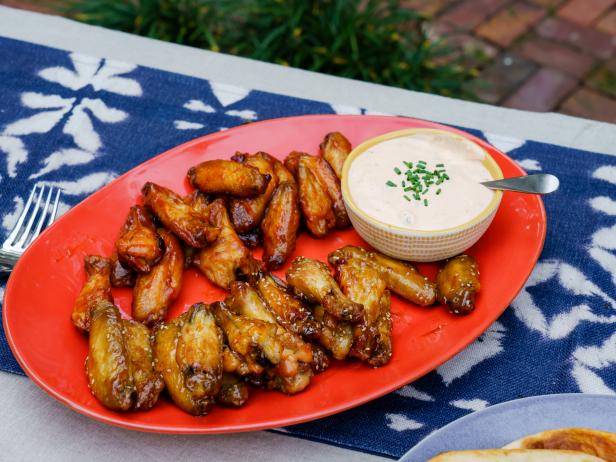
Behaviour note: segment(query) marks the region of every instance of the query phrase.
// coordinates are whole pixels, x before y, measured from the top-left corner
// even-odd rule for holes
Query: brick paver
[[[616,50],[616,40],[608,34],[599,31],[592,28],[587,28],[561,19],[551,18],[547,18],[537,26],[537,33],[543,37],[571,45],[602,59],[608,59],[613,55]]]
[[[577,80],[574,78],[560,71],[549,68],[542,68],[537,72],[528,80],[513,94],[505,100],[504,105],[509,107],[544,112],[553,109],[563,98],[574,90],[577,86]]]
[[[616,0],[568,0],[558,11],[558,16],[566,20],[585,26],[591,25],[598,18],[607,10],[616,3]]]
[[[529,0],[528,2],[535,5],[544,7],[545,8],[553,8],[563,3],[564,0]]]
[[[616,102],[616,0],[436,0],[434,8],[439,9],[432,21],[431,34],[446,41],[454,51],[450,56],[457,58],[469,52],[471,57],[465,59],[466,64],[480,70],[479,78],[467,86],[481,101],[529,110],[546,111],[559,111],[600,120],[611,120]],[[474,47],[488,52],[473,52]]]
[[[418,12],[426,16],[431,17],[436,15],[444,9],[457,1],[455,0],[403,0],[401,3],[402,6],[407,8]]]
[[[616,100],[604,96],[591,90],[584,88],[580,88],[566,100],[560,108],[561,112],[580,117],[590,118],[607,122],[616,123]]]
[[[497,11],[508,3],[508,0],[463,0],[441,16],[440,20],[444,21],[460,31],[471,31],[489,16]]]
[[[534,24],[546,14],[545,9],[540,7],[532,6],[522,2],[517,2],[507,6],[501,10],[494,16],[479,26],[476,31],[477,35],[490,41],[502,47],[507,47],[513,43],[515,39],[522,35]]]
[[[590,55],[561,44],[535,36],[531,36],[520,43],[513,48],[514,52],[522,57],[546,66],[560,70],[578,79],[584,77],[592,68],[596,60]]]
[[[616,58],[612,58],[611,60],[601,65],[586,79],[585,84],[589,87],[594,89],[606,95],[616,98]]]
[[[601,19],[598,22],[596,26],[597,29],[612,36],[612,37],[616,36],[616,9],[607,14]]]
[[[482,72],[478,80],[474,82],[470,87],[482,101],[493,104],[497,104],[510,94],[517,88],[522,85],[524,81],[530,77],[536,69],[536,65],[511,53],[505,53],[498,58]]]

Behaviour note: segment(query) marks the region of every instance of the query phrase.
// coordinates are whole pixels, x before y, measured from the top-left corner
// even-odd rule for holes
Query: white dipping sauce
[[[482,162],[485,157],[484,151],[472,142],[445,134],[430,132],[419,132],[414,134],[396,138],[378,143],[356,157],[350,166],[348,182],[350,194],[356,205],[367,214],[384,223],[414,230],[441,230],[461,225],[473,219],[486,209],[495,193],[479,183],[494,179]],[[428,172],[437,169],[436,164],[443,164],[449,179],[438,185],[430,185],[426,194],[420,196],[420,200],[414,200],[412,192],[404,192],[400,182],[404,180],[407,187],[404,162],[412,162],[414,167],[421,160],[426,162]],[[395,167],[401,169],[401,175],[394,171]],[[386,185],[388,181],[395,183],[395,187]],[[429,205],[424,206],[424,198]],[[404,195],[412,199],[407,200]]]

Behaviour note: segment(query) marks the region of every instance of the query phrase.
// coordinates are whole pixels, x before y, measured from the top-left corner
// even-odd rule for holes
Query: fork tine
[[[16,245],[24,249],[24,245],[28,238],[31,229],[37,214],[39,210],[44,191],[44,186],[42,186],[39,194],[37,200],[35,207],[31,214],[26,227],[24,231]]]
[[[18,235],[22,225],[29,213],[29,210],[36,192],[38,185],[37,183],[33,188],[27,201],[13,229],[5,241],[5,245],[6,244],[12,245],[16,239]]]
[[[52,211],[50,213],[49,219],[46,226],[48,226],[52,224],[56,217],[60,200],[61,194],[61,189],[58,188],[56,193],[56,197],[55,197]]]
[[[28,240],[26,246],[29,246],[40,233],[44,223],[45,223],[46,217],[49,210],[49,207],[54,188],[51,186],[47,195],[45,203],[42,209],[39,217],[34,231],[31,236]]]

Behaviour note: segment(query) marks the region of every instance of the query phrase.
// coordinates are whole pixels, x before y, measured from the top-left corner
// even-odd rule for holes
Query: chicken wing
[[[361,303],[356,303],[343,294],[340,288],[332,276],[329,267],[324,263],[316,260],[298,256],[292,263],[286,274],[287,283],[291,286],[297,295],[303,297],[310,302],[321,304],[327,312],[339,319],[352,322],[361,321],[363,310]]]
[[[277,327],[275,334],[282,345],[283,349],[280,361],[276,368],[277,373],[285,377],[290,377],[296,375],[299,371],[301,363],[311,364],[313,361],[313,351],[311,345],[303,341],[300,336],[289,331],[278,324],[274,316],[256,290],[246,283],[237,282],[231,285],[230,295],[225,302],[228,307],[238,314],[250,319],[258,320],[273,324]]]
[[[235,374],[242,377],[246,377],[253,373],[260,374],[263,370],[262,366],[258,366],[257,370],[252,370],[250,365],[243,356],[234,351],[225,343],[223,346],[223,372],[228,373]]]
[[[187,200],[183,200],[179,195],[167,188],[149,182],[144,185],[142,192],[146,203],[149,205],[165,227],[174,233],[190,246],[200,248],[202,248],[206,246],[217,238],[219,230],[210,224],[208,215],[200,211],[195,209],[191,202]]]
[[[242,241],[246,247],[250,248],[254,248],[258,246],[261,242],[260,229],[254,229],[246,233],[238,233],[238,236]]]
[[[320,328],[319,324],[313,319],[310,310],[299,300],[287,291],[286,287],[277,282],[270,273],[262,272],[258,272],[254,278],[254,285],[261,297],[266,303],[270,310],[274,315],[278,323],[286,329],[309,340],[316,339],[318,335]]]
[[[301,364],[296,374],[288,376],[283,376],[273,369],[268,370],[267,373],[269,380],[267,384],[268,388],[277,390],[290,395],[298,393],[304,390],[308,386],[313,375],[313,371],[309,364]]]
[[[322,305],[315,305],[313,312],[315,319],[321,323],[321,328],[318,334],[318,341],[323,347],[330,351],[332,355],[335,359],[342,360],[347,357],[353,345],[353,325],[345,321],[341,321],[326,311]]]
[[[109,259],[104,257],[89,255],[84,258],[84,265],[86,276],[86,281],[79,294],[74,304],[71,317],[73,323],[81,332],[88,332],[90,328],[90,313],[93,306],[99,301],[104,300],[112,303],[113,299],[111,293],[110,279],[111,263]]]
[[[201,400],[215,397],[220,391],[223,369],[223,334],[216,324],[214,316],[207,306],[202,303],[197,303],[190,308],[185,317],[180,328],[176,351],[176,360],[179,368],[184,377],[184,384],[194,399]]]
[[[116,249],[114,250],[111,257],[110,280],[111,286],[116,288],[127,287],[133,287],[137,276],[137,273],[131,268],[123,264],[118,258]]]
[[[262,152],[258,152],[252,155],[239,153],[231,158],[243,165],[251,166],[257,169],[261,174],[270,178],[266,188],[262,193],[253,197],[241,198],[231,198],[229,204],[229,211],[234,228],[239,233],[245,233],[257,227],[263,218],[267,206],[278,184],[278,179],[274,172],[273,159],[269,154]]]
[[[384,281],[376,269],[362,260],[351,258],[337,265],[337,278],[344,293],[351,299],[363,306],[363,319],[353,327],[353,346],[349,354],[377,367],[386,364],[390,359],[392,350],[391,341],[391,328],[390,297]]]
[[[271,178],[271,175],[263,174],[256,167],[229,160],[210,160],[199,164],[190,168],[187,175],[190,182],[194,187],[207,194],[227,194],[237,197],[249,197],[264,193]]]
[[[129,369],[133,380],[135,391],[132,409],[137,410],[146,410],[151,408],[157,402],[158,397],[164,386],[161,374],[154,369],[154,364],[152,347],[150,341],[150,332],[148,328],[142,324],[131,320],[122,320],[124,331],[124,337],[129,363]]]
[[[236,376],[228,373],[224,373],[222,379],[220,392],[217,394],[216,400],[219,404],[230,407],[241,407],[247,402],[249,395],[249,390],[247,385]]]
[[[335,266],[349,259],[354,258],[361,260],[373,266],[378,271],[385,282],[387,288],[408,300],[422,306],[434,305],[436,298],[436,286],[424,276],[410,263],[400,261],[376,252],[369,252],[360,247],[350,246],[346,246],[331,253],[328,258],[330,263]]]
[[[309,168],[303,157],[298,160],[297,169],[297,176],[299,188],[299,200],[302,212],[308,229],[315,237],[323,237],[332,229],[336,226],[336,217],[333,210],[333,203],[327,192],[318,180],[316,176]]]
[[[330,359],[325,348],[321,345],[317,344],[312,344],[313,353],[312,368],[315,373],[320,373],[328,369],[330,364]]]
[[[300,222],[299,197],[298,190],[294,183],[283,182],[278,185],[269,204],[264,218],[260,225],[263,238],[263,254],[262,259],[269,270],[280,268],[293,252],[295,248],[298,230]]]
[[[344,203],[341,190],[340,181],[330,166],[323,158],[312,156],[297,151],[290,153],[285,162],[286,167],[295,174],[299,182],[300,194],[300,203],[303,183],[301,168],[308,169],[314,179],[319,185],[318,190],[325,192],[330,201],[335,225],[330,228],[336,227],[339,229],[343,229],[351,225]],[[316,189],[310,182],[304,186],[304,190],[309,186]],[[305,216],[308,210],[304,210],[304,203],[302,203],[302,208]],[[322,208],[326,204],[323,201]],[[309,174],[307,179],[311,179]]]
[[[436,277],[437,295],[440,302],[446,304],[451,312],[455,314],[467,314],[474,310],[476,293],[480,291],[479,268],[475,259],[468,255],[460,255],[447,261],[444,267],[440,269]]]
[[[288,183],[297,185],[295,177],[293,173],[280,161],[278,159],[272,158],[274,170],[274,173],[277,178],[279,183]]]
[[[113,410],[127,411],[132,407],[135,390],[135,386],[130,370],[131,366],[123,334],[124,326],[118,309],[108,300],[102,299],[95,303],[91,310],[91,319],[88,356],[86,360],[86,371],[90,389],[95,397],[105,406]]]
[[[342,170],[344,162],[349,154],[352,150],[351,144],[346,137],[339,132],[331,132],[326,135],[323,142],[319,146],[322,157],[326,160],[340,180],[342,176]]]
[[[305,160],[307,164],[329,196],[332,202],[332,206],[335,217],[336,228],[341,229],[347,228],[351,225],[344,203],[341,190],[340,181],[328,163],[324,159],[317,157],[305,155]]]
[[[196,397],[187,386],[184,371],[178,361],[177,350],[183,325],[191,314],[187,312],[168,323],[161,323],[155,329],[153,346],[156,368],[162,375],[167,390],[174,403],[183,410],[194,415],[206,415],[214,404],[213,396],[200,396],[198,392]]]
[[[130,208],[129,213],[118,238],[115,245],[119,260],[126,266],[130,267],[139,272],[149,272],[156,263],[161,259],[164,252],[164,243],[162,239],[158,234],[149,212],[143,206],[135,205]]]
[[[217,323],[225,334],[229,347],[244,358],[253,372],[258,374],[260,365],[262,372],[266,366],[276,366],[281,360],[283,347],[275,335],[277,328],[274,324],[238,315],[229,310],[223,302],[216,302],[211,305]]]
[[[180,293],[182,284],[184,260],[182,247],[178,239],[170,232],[160,228],[158,232],[165,243],[165,254],[158,264],[148,273],[140,273],[137,278],[133,292],[132,312],[133,318],[148,325],[150,325],[163,320],[171,304],[176,300]]]
[[[222,199],[218,199],[209,204],[210,214],[210,222],[214,223],[220,230],[217,240],[209,247],[200,250],[194,259],[194,263],[210,281],[222,288],[227,290],[232,282],[236,280],[239,275],[245,275],[249,273],[253,265],[253,259],[251,253],[238,236],[230,222],[227,210]]]

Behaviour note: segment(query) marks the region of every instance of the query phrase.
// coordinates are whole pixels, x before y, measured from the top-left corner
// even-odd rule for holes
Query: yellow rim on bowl
[[[441,129],[423,128],[413,128],[391,132],[369,139],[355,148],[346,159],[343,166],[341,184],[342,192],[346,205],[350,207],[355,214],[360,216],[365,220],[382,229],[389,230],[394,230],[400,233],[411,235],[433,235],[448,234],[475,225],[483,220],[496,210],[502,197],[502,191],[497,190],[490,202],[482,212],[472,219],[457,226],[440,230],[417,230],[390,224],[379,220],[364,212],[355,202],[350,192],[348,182],[348,175],[352,162],[372,146],[391,139],[426,132],[438,133],[473,143],[485,154],[483,164],[495,180],[503,179],[502,171],[496,162],[482,146],[470,139],[460,134]]]

